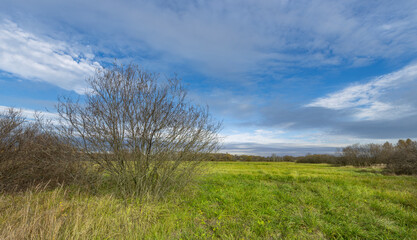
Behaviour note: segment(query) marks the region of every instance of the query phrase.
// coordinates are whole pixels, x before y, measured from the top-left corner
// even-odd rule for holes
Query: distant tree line
[[[284,162],[307,163],[323,163],[343,166],[350,165],[357,167],[366,167],[378,165],[385,168],[385,171],[389,173],[400,174],[417,174],[417,142],[410,139],[405,140],[400,140],[395,144],[387,142],[383,144],[376,144],[372,143],[368,144],[355,144],[343,148],[333,155],[329,154],[308,154],[304,156],[291,156],[287,155],[283,156],[277,156],[275,153],[270,156],[238,155],[234,155],[226,153],[218,153],[210,154],[208,158],[211,161],[232,161],[255,162]]]
[[[338,157],[334,155],[324,154],[309,154],[305,156],[292,156],[288,155],[280,156],[273,154],[270,156],[245,155],[234,155],[227,153],[213,153],[208,156],[208,161],[231,161],[254,162],[286,162],[309,163],[325,163],[336,164]]]

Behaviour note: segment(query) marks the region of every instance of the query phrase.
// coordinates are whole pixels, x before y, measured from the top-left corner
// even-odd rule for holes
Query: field
[[[417,176],[389,176],[381,174],[378,168],[335,167],[323,164],[216,162],[207,163],[205,173],[185,193],[169,195],[165,200],[141,202],[132,198],[125,200],[117,197],[105,186],[98,190],[81,189],[77,187],[63,187],[53,190],[35,190],[20,194],[0,194],[0,239],[213,239],[417,239]]]

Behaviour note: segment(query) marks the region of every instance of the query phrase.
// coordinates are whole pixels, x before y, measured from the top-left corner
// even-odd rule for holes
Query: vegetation
[[[216,150],[218,145],[217,134],[220,124],[212,119],[206,108],[187,102],[186,93],[178,79],[161,79],[156,75],[143,71],[133,64],[126,66],[114,64],[112,68],[106,69],[98,69],[96,74],[88,79],[89,89],[82,100],[65,97],[60,99],[57,110],[61,118],[60,132],[83,156],[86,160],[94,162],[117,183],[118,189],[122,194],[139,196],[150,195],[157,197],[161,197],[171,190],[183,187],[192,180],[206,154]]]
[[[340,157],[339,164],[346,165],[351,165],[360,167],[381,164],[386,167],[386,172],[398,174],[417,174],[417,142],[408,139],[406,140],[399,140],[395,146],[387,142],[383,144],[369,144],[361,145],[357,144],[344,148]]]
[[[186,100],[186,93],[178,79],[162,79],[141,70],[136,65],[120,66],[116,64],[110,69],[102,69],[89,79],[90,89],[82,99],[62,98],[57,108],[61,124],[55,126],[39,117],[29,121],[18,111],[12,109],[0,115],[0,239],[211,239],[277,239],[281,238],[300,239],[411,239],[417,235],[417,178],[413,176],[393,176],[384,173],[413,175],[417,173],[417,142],[407,139],[396,143],[354,145],[343,148],[339,155],[310,154],[300,157],[272,155],[268,157],[211,153],[218,148],[217,134],[221,124],[212,119],[206,108],[191,103]],[[208,160],[204,175],[199,175],[204,160]]]
[[[48,123],[45,122],[39,117],[34,121],[29,122],[22,116],[20,112],[10,108],[8,111],[0,115],[0,191],[20,191],[34,186],[45,185],[52,187],[66,183],[68,184],[87,175],[80,161],[75,159],[80,159],[80,155],[76,153],[75,149],[65,139],[50,128]]]
[[[417,174],[417,142],[407,139],[406,141],[400,140],[395,148],[394,147],[392,152],[386,151],[388,155],[387,160],[388,158],[387,165],[387,170],[396,174]],[[382,154],[386,153],[382,152]]]
[[[322,154],[307,154],[306,156],[298,157],[296,158],[295,162],[300,163],[318,163],[337,164],[335,165],[340,164],[340,157],[336,155]]]
[[[170,190],[179,190],[191,182],[200,169],[201,162],[207,158],[208,154],[218,149],[217,134],[221,124],[213,119],[206,108],[189,102],[186,97],[186,92],[177,78],[161,79],[157,75],[143,71],[133,64],[126,66],[115,64],[110,69],[98,69],[95,75],[88,79],[89,88],[82,98],[61,97],[58,106],[59,124],[55,125],[35,115],[35,120],[26,120],[19,112],[12,109],[0,114],[0,191],[21,191],[33,186],[46,185],[51,187],[81,179],[89,179],[96,176],[88,174],[82,166],[94,164],[88,171],[107,175],[117,186],[114,190],[126,197],[132,195],[139,197],[164,197]]]
[[[254,162],[287,162],[310,163],[321,163],[338,164],[338,158],[336,155],[322,154],[308,154],[305,156],[296,156],[298,157],[288,155],[280,156],[273,154],[270,156],[245,155],[234,155],[227,153],[213,153],[208,155],[208,161],[231,161]]]
[[[103,179],[99,188],[91,189],[76,186],[64,187],[49,190],[37,189],[15,194],[0,194],[0,239],[281,239],[414,239],[417,234],[417,177],[383,175],[380,168],[335,167],[323,164],[272,163],[256,162],[210,162],[207,166],[208,171],[198,179],[197,184],[188,187],[185,192],[173,193],[163,200],[143,202],[134,197],[124,199],[114,195],[112,190],[115,186]]]
[[[333,155],[325,154],[308,154],[304,156],[278,156],[274,154],[268,157],[247,155],[235,155],[219,153],[209,155],[209,161],[230,161],[253,162],[285,162],[308,163],[323,163],[332,164],[336,166],[345,166],[349,165],[357,167],[361,167],[380,166],[384,167],[384,172],[397,174],[416,175],[417,173],[417,142],[410,139],[404,140],[400,139],[395,146],[388,142],[381,144],[355,144],[344,148],[338,153]]]
[[[268,157],[252,155],[234,155],[227,153],[213,153],[208,155],[208,161],[228,161],[226,162],[234,161],[255,162],[276,162],[283,161],[283,158],[275,155]]]

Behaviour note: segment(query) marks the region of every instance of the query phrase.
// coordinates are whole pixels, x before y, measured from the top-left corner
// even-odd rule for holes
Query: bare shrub
[[[402,140],[399,140],[395,148],[395,152],[391,156],[387,163],[387,168],[386,166],[387,171],[392,173],[399,174],[406,174],[410,175],[413,174],[417,174],[417,142],[407,139],[406,141]]]
[[[74,180],[76,175],[80,172],[79,165],[75,159],[75,152],[71,145],[66,142],[45,122],[40,118],[35,121],[26,121],[19,111],[11,109],[0,114],[0,191],[23,190],[30,187],[38,185],[44,185],[55,186],[59,184],[68,183]]]
[[[96,74],[88,79],[90,90],[83,99],[61,98],[57,110],[63,121],[63,131],[84,154],[90,160],[94,161],[101,167],[116,181],[120,189],[124,194],[162,196],[171,189],[183,186],[189,182],[193,177],[206,154],[216,150],[218,146],[217,135],[220,125],[212,119],[206,108],[195,105],[186,100],[186,92],[177,78],[167,79],[160,79],[157,75],[148,73],[131,64],[126,66],[114,64],[112,68],[97,70]]]
[[[22,117],[20,112],[11,108],[6,111],[1,113],[0,114],[0,162],[3,165],[6,160],[13,159],[15,158],[18,151],[19,144],[21,140],[23,129],[24,118]]]
[[[368,144],[362,145],[356,144],[343,148],[340,160],[341,165],[350,165],[362,167],[376,165],[386,165],[386,171],[390,173],[401,174],[417,174],[417,142],[408,139],[406,140],[399,140],[395,146],[388,142],[381,144]]]
[[[360,167],[373,166],[371,165],[381,164],[385,164],[383,154],[387,152],[383,149],[382,145],[369,143],[371,144],[356,144],[343,148],[342,150],[340,163],[343,165],[351,165]]]

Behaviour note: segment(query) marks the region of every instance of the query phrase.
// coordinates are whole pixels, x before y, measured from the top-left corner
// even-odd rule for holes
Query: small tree
[[[89,90],[82,99],[75,100],[69,97],[61,98],[57,107],[57,111],[61,117],[63,129],[73,142],[89,159],[94,161],[116,179],[119,187],[124,193],[137,195],[150,194],[157,196],[162,196],[168,191],[174,188],[183,186],[190,181],[207,153],[215,151],[218,146],[217,134],[221,124],[213,120],[206,108],[191,103],[186,100],[186,92],[177,78],[161,79],[157,75],[143,71],[133,64],[127,66],[119,65],[115,63],[111,69],[98,69],[95,75],[88,79]]]

